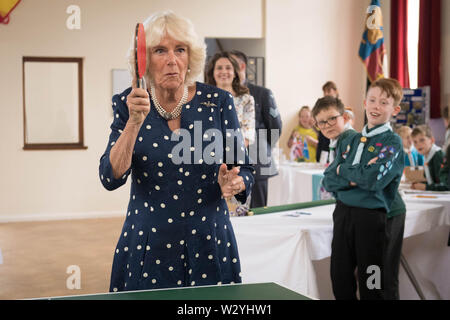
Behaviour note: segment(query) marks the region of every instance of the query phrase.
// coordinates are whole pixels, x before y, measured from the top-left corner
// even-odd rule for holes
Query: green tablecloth
[[[101,294],[83,295],[60,297],[51,297],[46,299],[53,300],[309,300],[311,299],[274,283],[259,283],[255,284],[242,284],[185,288],[170,289],[148,290]]]
[[[298,209],[315,207],[320,206],[332,204],[336,203],[335,199],[331,199],[329,200],[322,200],[307,202],[291,204],[276,206],[266,207],[254,208],[249,211],[255,214],[263,214],[279,212],[284,211],[294,210]]]

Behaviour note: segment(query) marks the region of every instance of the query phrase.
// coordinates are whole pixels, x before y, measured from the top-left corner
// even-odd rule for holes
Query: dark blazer
[[[320,162],[320,156],[322,151],[326,151],[329,152],[329,148],[330,140],[323,135],[322,132],[319,131],[318,136],[318,145],[316,151],[316,161],[319,162]]]
[[[270,89],[247,83],[250,93],[254,97],[255,103],[255,123],[256,135],[255,142],[249,146],[250,157],[256,172],[254,176],[255,180],[263,180],[278,174],[275,164],[272,160],[271,149],[276,143],[281,135],[282,125],[281,117],[278,111],[274,97]],[[275,134],[271,134],[271,130],[279,130]],[[267,131],[261,130],[259,129],[266,129]],[[258,145],[258,149],[254,147]]]

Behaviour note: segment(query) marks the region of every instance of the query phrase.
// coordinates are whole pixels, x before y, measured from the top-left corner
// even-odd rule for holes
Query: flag
[[[0,23],[7,24],[9,23],[9,14],[11,13],[21,0],[1,0],[0,3]]]
[[[385,72],[384,57],[386,52],[384,44],[383,26],[382,19],[382,14],[379,0],[371,0],[371,4],[367,10],[367,16],[365,22],[365,28],[359,50],[359,55],[366,69],[369,81],[372,82],[384,77]]]

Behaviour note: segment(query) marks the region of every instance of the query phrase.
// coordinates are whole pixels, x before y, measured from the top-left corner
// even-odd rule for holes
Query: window
[[[409,68],[410,88],[415,90],[418,86],[418,55],[419,33],[419,22],[420,0],[408,0],[408,40],[407,38],[408,46],[408,64]]]

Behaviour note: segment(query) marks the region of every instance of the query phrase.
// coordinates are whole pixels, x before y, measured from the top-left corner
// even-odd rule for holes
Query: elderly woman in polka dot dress
[[[113,97],[114,118],[106,151],[101,157],[99,171],[101,182],[106,189],[113,190],[124,184],[130,174],[132,179],[130,197],[126,218],[114,255],[111,278],[110,291],[117,291],[224,284],[241,282],[238,250],[225,199],[234,196],[243,203],[250,193],[253,182],[253,169],[249,163],[232,97],[229,93],[194,80],[203,72],[205,57],[205,45],[196,34],[190,22],[170,12],[161,12],[149,17],[144,23],[147,41],[147,72],[144,78],[150,87],[150,92],[135,86],[135,78],[132,87]],[[130,48],[129,61],[132,66],[134,57]]]

